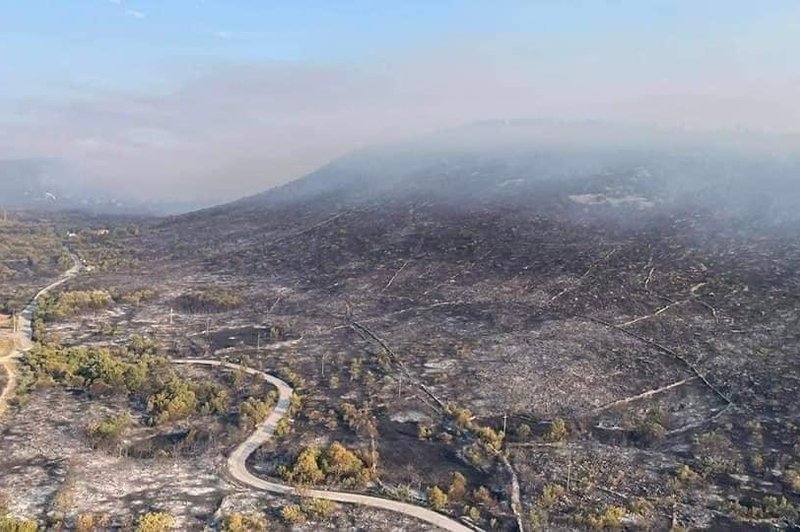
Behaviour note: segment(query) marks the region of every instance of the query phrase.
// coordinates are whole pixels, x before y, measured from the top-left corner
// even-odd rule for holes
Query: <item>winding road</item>
[[[216,360],[196,359],[177,359],[172,362],[178,364],[211,366],[243,371],[263,379],[273,385],[278,391],[278,402],[265,421],[240,445],[232,452],[227,461],[228,474],[242,485],[276,494],[291,494],[328,500],[341,503],[354,504],[391,511],[412,517],[447,531],[458,532],[471,532],[475,530],[453,519],[426,508],[394,500],[360,494],[317,489],[297,491],[296,487],[258,478],[247,470],[246,461],[257,449],[271,439],[280,420],[288,415],[294,391],[289,384],[274,376],[264,372],[236,364]],[[21,314],[23,320],[12,353],[0,359],[0,363],[8,372],[8,379],[0,395],[0,417],[7,408],[7,402],[16,387],[16,359],[32,347],[32,322],[38,298],[78,275],[83,267],[76,255],[71,255],[75,265],[56,281],[41,289],[31,300]]]
[[[21,314],[22,320],[20,331],[13,337],[14,345],[10,354],[0,358],[0,364],[7,373],[7,381],[0,395],[0,418],[4,415],[8,405],[8,401],[14,392],[17,380],[16,369],[16,361],[21,355],[32,347],[32,322],[38,298],[76,276],[80,272],[82,267],[80,261],[75,255],[70,253],[74,265],[57,280],[43,288],[32,298]]]
[[[291,494],[328,500],[336,502],[361,505],[400,513],[420,520],[445,530],[456,532],[473,532],[474,529],[444,515],[422,507],[398,501],[353,493],[314,489],[298,491],[295,487],[258,478],[247,470],[246,461],[259,447],[271,439],[279,421],[288,414],[293,390],[290,385],[274,376],[264,372],[236,364],[214,360],[200,359],[178,359],[172,361],[177,364],[214,366],[243,371],[262,378],[277,388],[279,396],[277,405],[260,427],[232,452],[227,461],[228,472],[233,479],[242,484],[256,489],[278,494]]]

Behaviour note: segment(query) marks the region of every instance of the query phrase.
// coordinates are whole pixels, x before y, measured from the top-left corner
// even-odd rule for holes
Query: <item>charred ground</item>
[[[126,345],[132,332],[154,338],[167,356],[231,357],[280,374],[298,389],[303,400],[282,435],[255,455],[250,466],[264,476],[284,476],[303,449],[341,442],[377,474],[365,482],[325,477],[327,484],[423,501],[438,484],[450,496],[443,509],[457,516],[466,514],[483,528],[574,528],[621,526],[663,529],[680,526],[755,529],[796,524],[800,499],[800,456],[796,391],[800,375],[798,364],[800,228],[780,187],[787,177],[768,163],[722,166],[694,154],[656,158],[650,153],[594,157],[578,167],[562,162],[565,153],[462,156],[439,152],[414,158],[364,154],[355,162],[339,163],[284,188],[236,203],[175,218],[143,222],[115,233],[88,235],[74,246],[85,260],[105,266],[69,285],[71,290],[110,287],[142,288],[142,279],[159,294],[151,300],[70,318],[48,328],[66,342]],[[236,295],[230,307],[181,310],[181,299],[212,286]],[[224,453],[231,443],[221,437],[197,453]],[[512,472],[519,479],[522,508],[513,512]],[[757,192],[741,174],[768,175]],[[115,326],[114,334],[89,334],[108,322]]]

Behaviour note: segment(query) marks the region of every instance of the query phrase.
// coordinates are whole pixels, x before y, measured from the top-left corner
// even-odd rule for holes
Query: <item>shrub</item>
[[[110,517],[106,514],[83,513],[76,516],[75,527],[76,532],[93,532],[107,528],[110,522]]]
[[[239,295],[225,289],[213,287],[183,295],[176,300],[176,306],[185,312],[192,313],[213,313],[229,311],[239,307],[242,303],[242,299]]]
[[[320,468],[318,464],[318,460],[321,454],[320,450],[316,447],[311,446],[306,448],[300,453],[291,469],[287,470],[286,475],[287,480],[300,484],[316,484],[321,482],[325,477],[324,473]]]
[[[427,491],[427,495],[428,503],[430,507],[436,510],[441,510],[445,508],[448,502],[448,498],[446,494],[437,486],[431,486]]]
[[[589,514],[584,519],[586,525],[591,528],[596,529],[620,529],[622,525],[621,519],[625,516],[626,512],[625,508],[614,506],[606,508],[602,513],[596,514]]]
[[[331,477],[336,480],[351,479],[357,479],[365,466],[361,459],[338,442],[333,442],[325,451],[321,457],[321,463],[322,469],[326,477]]]
[[[86,428],[89,435],[95,442],[108,444],[117,442],[124,431],[133,424],[133,418],[130,413],[126,412],[118,415],[109,417],[103,421],[91,424]]]
[[[34,521],[25,519],[19,519],[8,517],[0,517],[0,532],[37,532],[38,528],[38,524]]]
[[[139,532],[166,532],[172,530],[174,523],[174,518],[170,514],[162,512],[150,512],[141,516],[137,522],[136,531]]]
[[[221,531],[224,532],[265,532],[268,528],[267,522],[262,516],[254,514],[248,514],[235,513],[224,516]]]
[[[516,431],[517,437],[521,440],[526,440],[531,436],[532,430],[530,426],[526,423],[522,423],[517,427]]]
[[[288,524],[300,524],[306,522],[306,517],[300,506],[295,504],[291,504],[281,508],[280,513],[282,520]]]
[[[448,499],[452,501],[459,501],[464,499],[467,491],[467,479],[459,472],[454,472],[452,476],[452,480],[447,493]]]
[[[696,480],[700,476],[695,472],[688,466],[688,465],[684,464],[676,469],[676,475],[679,480],[683,482],[691,482]]]
[[[265,400],[261,401],[251,397],[244,401],[239,408],[239,425],[242,429],[249,430],[253,429],[266,420],[274,403],[272,397],[268,396]]]
[[[791,489],[794,493],[800,493],[800,471],[793,468],[789,468],[784,471],[783,476],[783,480],[787,487]]]
[[[554,419],[545,435],[545,440],[552,442],[561,442],[566,440],[568,433],[565,421],[562,418],[558,417]]]
[[[432,427],[422,424],[418,424],[418,439],[429,439],[433,436],[433,431]]]
[[[186,381],[178,377],[173,375],[160,390],[150,396],[147,401],[147,410],[151,417],[151,422],[155,425],[168,421],[173,421],[185,417],[194,410],[196,403],[196,396],[190,384]]]
[[[563,486],[556,484],[548,484],[544,486],[540,502],[543,507],[548,508],[552,506],[562,498],[565,492],[565,488]]]
[[[291,431],[291,422],[286,418],[281,418],[278,422],[275,429],[274,435],[277,437],[282,437],[289,434]]]
[[[488,504],[492,502],[492,497],[490,492],[485,486],[481,486],[473,492],[473,498],[477,503],[484,504]]]
[[[304,501],[302,505],[302,510],[307,517],[314,520],[322,520],[330,516],[333,510],[333,504],[329,501],[324,499],[312,498]]]

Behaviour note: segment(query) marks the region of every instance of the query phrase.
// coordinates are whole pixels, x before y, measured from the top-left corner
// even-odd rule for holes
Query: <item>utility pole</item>
[[[567,491],[568,493],[571,489],[571,482],[572,460],[572,453],[571,448],[568,452],[568,457],[569,461],[568,464],[567,485]]]
[[[206,336],[209,336],[210,332],[210,326],[211,318],[209,317],[206,322],[206,330],[205,332]]]
[[[503,434],[507,434],[507,412],[504,412],[503,421]]]
[[[399,377],[398,384],[398,398],[401,398],[402,392],[402,373]]]
[[[259,333],[261,332],[257,333],[257,351],[260,351],[261,333]]]
[[[327,354],[327,352],[325,352],[324,354],[323,352],[321,363],[321,378],[323,378],[324,380],[325,372],[325,361]]]
[[[173,325],[173,320],[174,312],[173,308],[170,308],[169,320],[169,324],[172,325]]]

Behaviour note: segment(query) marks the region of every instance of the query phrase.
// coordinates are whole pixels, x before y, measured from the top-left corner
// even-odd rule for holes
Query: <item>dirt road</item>
[[[11,335],[14,345],[10,353],[0,358],[0,365],[7,374],[6,383],[0,395],[0,418],[4,415],[8,406],[8,401],[13,394],[16,387],[17,378],[16,369],[16,361],[21,355],[32,347],[32,321],[36,306],[36,302],[38,298],[76,276],[81,271],[81,265],[79,260],[76,256],[71,254],[74,265],[57,280],[43,288],[32,298],[21,314],[20,331],[15,335]]]

